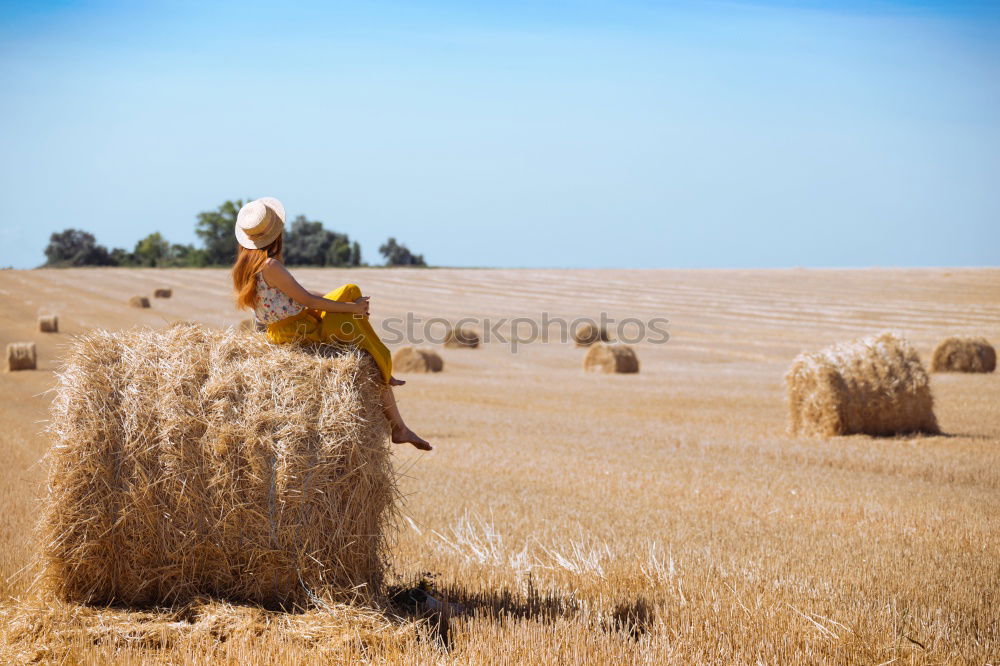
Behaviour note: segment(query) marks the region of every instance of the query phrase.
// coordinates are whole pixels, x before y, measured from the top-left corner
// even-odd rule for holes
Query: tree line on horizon
[[[207,267],[231,265],[235,261],[236,245],[233,234],[238,212],[245,202],[227,200],[215,210],[198,213],[195,231],[202,245],[171,243],[157,231],[138,241],[134,249],[130,251],[120,248],[109,249],[97,243],[95,236],[87,231],[71,228],[52,233],[45,251],[45,267],[96,266],[142,267]],[[283,251],[285,263],[289,265],[326,267],[354,267],[368,265],[362,261],[360,245],[346,234],[325,229],[322,222],[309,220],[305,215],[298,215],[285,231]],[[378,248],[387,266],[427,266],[423,256],[415,254],[391,236]]]

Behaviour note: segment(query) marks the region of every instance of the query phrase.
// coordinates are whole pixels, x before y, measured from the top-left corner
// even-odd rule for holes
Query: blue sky
[[[292,216],[303,213],[361,241],[366,261],[378,262],[377,246],[392,234],[439,266],[711,267],[994,265],[1000,257],[1000,15],[990,2],[383,2],[354,3],[48,2],[0,4],[0,131],[4,212],[0,227],[0,266],[31,267],[41,263],[49,233],[71,226],[92,231],[103,245],[131,248],[139,238],[158,230],[173,242],[193,242],[195,215],[233,197],[277,196]]]

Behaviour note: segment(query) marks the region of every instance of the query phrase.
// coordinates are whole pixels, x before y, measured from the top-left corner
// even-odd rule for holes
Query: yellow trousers
[[[391,355],[370,324],[368,317],[343,313],[334,313],[306,308],[302,312],[267,326],[266,336],[269,341],[276,344],[283,344],[307,341],[321,343],[339,343],[354,344],[370,354],[381,372],[384,382],[388,383],[392,373]],[[325,299],[341,302],[353,302],[362,296],[360,288],[354,284],[346,284],[324,296]]]

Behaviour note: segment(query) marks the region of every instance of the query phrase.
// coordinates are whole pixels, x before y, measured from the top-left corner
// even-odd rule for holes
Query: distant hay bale
[[[457,348],[478,348],[480,341],[479,335],[470,329],[463,327],[456,328],[449,328],[444,344],[448,347]]]
[[[154,292],[154,298],[160,298],[167,299],[172,297],[172,289],[168,288],[157,288]]]
[[[573,329],[572,336],[574,341],[578,347],[590,346],[598,342],[609,342],[608,333],[604,327],[600,327],[592,323],[584,322]]]
[[[994,348],[984,337],[950,337],[942,341],[935,349],[932,358],[932,372],[951,372],[984,373],[994,372],[996,367],[996,352]]]
[[[7,344],[7,361],[8,371],[33,370],[37,368],[37,359],[36,346],[34,342],[15,342]]]
[[[830,347],[819,352],[803,353],[795,358],[785,378],[790,414],[790,429],[792,433],[822,436],[865,434],[881,436],[913,432],[939,433],[939,429],[933,410],[933,399],[927,374],[916,352],[904,339],[888,331],[878,335]]]
[[[162,330],[94,331],[76,340],[59,375],[51,414],[48,492],[40,525],[44,587],[67,601],[137,605],[181,603],[200,595],[279,606],[307,606],[314,597],[347,598],[378,593],[385,567],[385,534],[394,514],[397,492],[387,439],[388,425],[381,411],[381,377],[368,354],[329,346],[271,345],[259,336],[246,336],[233,329],[215,331],[191,324]]]
[[[39,332],[54,333],[58,332],[58,315],[44,315],[39,317],[38,322]]]
[[[134,296],[129,299],[128,303],[131,307],[142,308],[150,308],[150,302],[148,298],[144,296]]]
[[[617,373],[639,373],[639,364],[636,354],[631,346],[620,344],[611,344],[595,343],[589,347],[584,357],[583,366],[584,370],[588,372]]]
[[[394,353],[392,359],[392,366],[394,371],[403,372],[440,372],[443,368],[443,362],[440,356],[433,350],[407,346],[401,348]]]

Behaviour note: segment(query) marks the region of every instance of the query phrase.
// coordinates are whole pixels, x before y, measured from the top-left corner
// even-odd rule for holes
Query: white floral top
[[[255,316],[258,321],[265,324],[275,323],[300,312],[305,309],[302,305],[296,302],[282,291],[267,284],[262,274],[257,273],[257,287],[258,303],[255,309]]]

